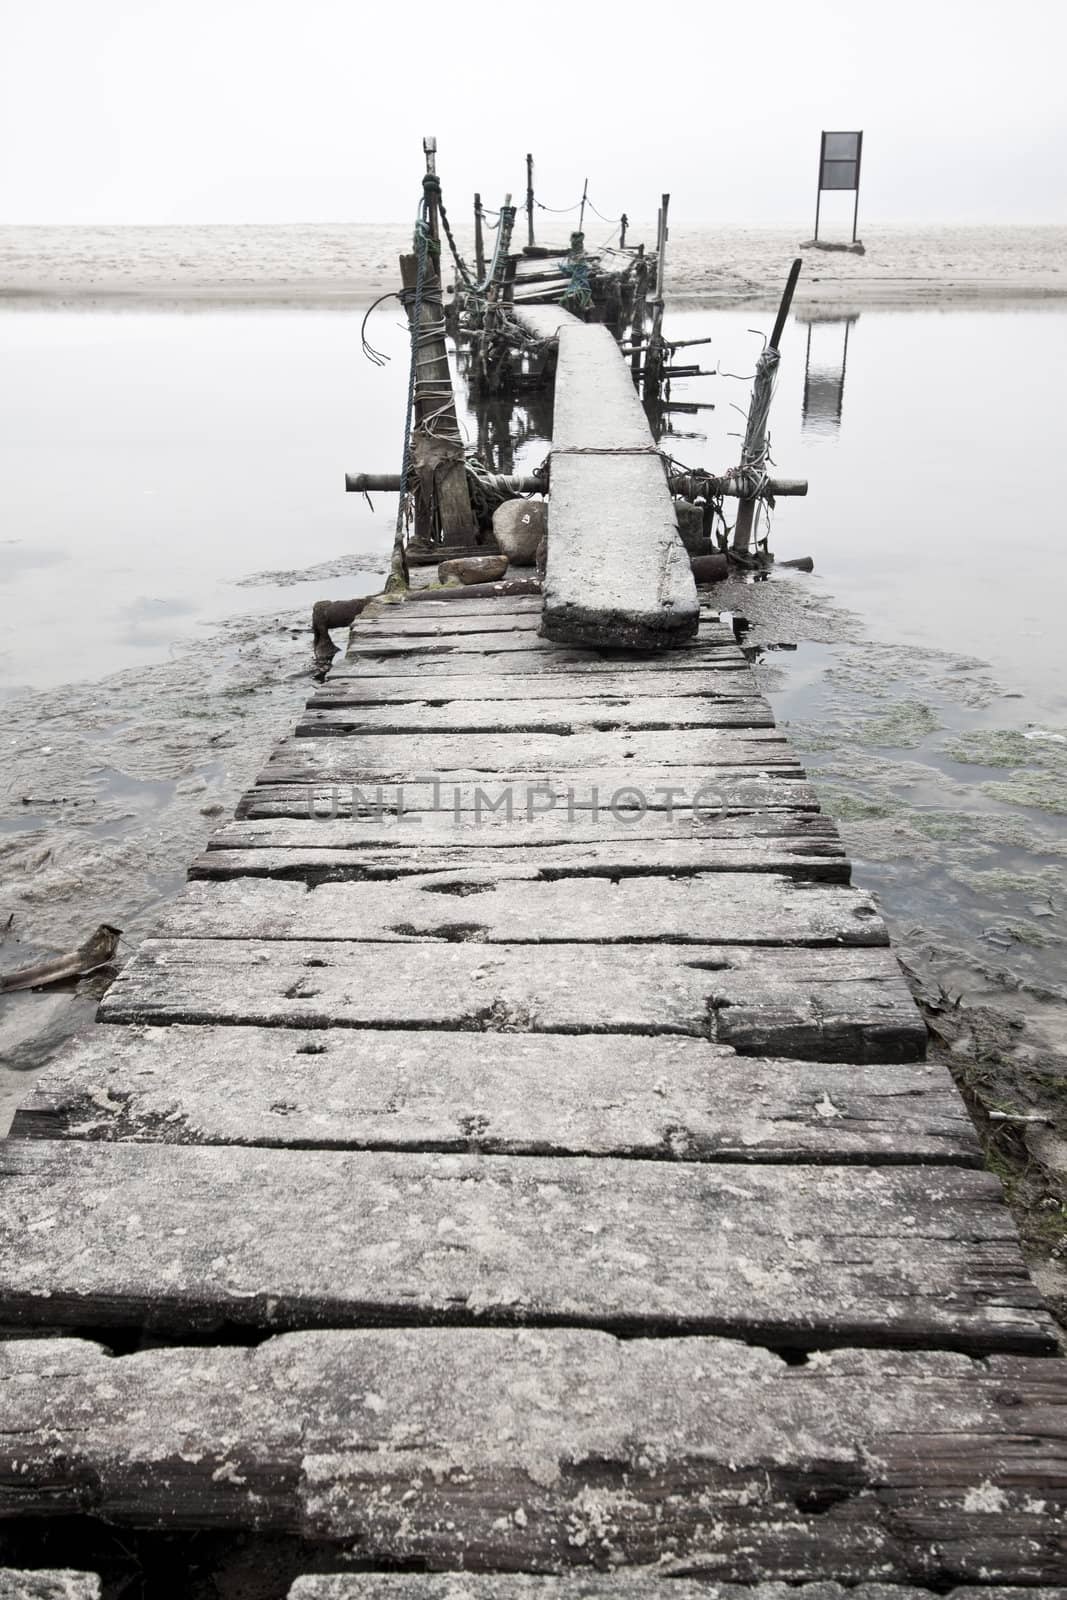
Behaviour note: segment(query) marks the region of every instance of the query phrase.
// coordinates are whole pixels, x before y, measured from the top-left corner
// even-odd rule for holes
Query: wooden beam
[[[0,1445],[0,1512],[21,1517],[89,1516],[109,1526],[295,1533],[376,1568],[417,1567],[446,1572],[452,1592],[472,1571],[610,1573],[603,1581],[617,1595],[620,1565],[662,1573],[666,1537],[672,1586],[687,1573],[724,1582],[921,1583],[943,1594],[959,1584],[1062,1585],[1065,1554],[1064,1363],[1002,1355],[977,1363],[962,1355],[840,1350],[795,1367],[768,1351],[716,1339],[626,1341],[579,1330],[384,1329],[309,1333],[272,1338],[255,1348],[151,1348],[124,1358],[76,1338],[0,1343],[6,1414]],[[399,1575],[372,1571],[365,1577],[391,1600]]]

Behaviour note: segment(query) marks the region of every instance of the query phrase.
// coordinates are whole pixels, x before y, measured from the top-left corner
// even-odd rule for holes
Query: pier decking
[[[966,1113],[943,1066],[925,1061],[925,1034],[870,896],[851,885],[847,857],[724,623],[707,611],[688,645],[648,656],[579,649],[542,639],[536,599],[372,604],[340,665],[191,870],[192,881],[102,1003],[100,1024],[39,1079],[0,1155],[0,1366],[5,1379],[0,1454],[0,1548],[18,1566],[19,1530],[56,1516],[126,1530],[210,1530],[295,1540],[297,1571],[370,1570],[301,1580],[300,1600],[453,1600],[448,1583],[391,1567],[488,1574],[463,1584],[464,1597],[693,1596],[774,1580],[905,1586],[860,1595],[1063,1584],[1067,1557],[1067,1372]]]

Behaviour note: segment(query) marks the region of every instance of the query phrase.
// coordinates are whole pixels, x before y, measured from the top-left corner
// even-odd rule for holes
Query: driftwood
[[[312,610],[313,651],[317,674],[325,674],[339,649],[330,636],[330,629],[349,626],[363,610],[371,597],[340,601],[321,600],[315,603]]]
[[[108,924],[102,924],[80,945],[73,950],[7,974],[0,978],[0,992],[12,992],[41,987],[86,975],[108,964],[114,956],[123,931]]]

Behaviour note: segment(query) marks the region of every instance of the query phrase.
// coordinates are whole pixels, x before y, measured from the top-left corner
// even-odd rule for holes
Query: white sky
[[[96,223],[405,221],[414,212],[422,166],[421,135],[436,133],[446,200],[466,214],[475,187],[490,205],[524,186],[524,153],[536,153],[538,196],[560,206],[577,198],[584,174],[602,212],[648,218],[668,188],[676,223],[799,221],[812,216],[820,128],[865,129],[861,221],[1067,222],[1067,126],[1063,87],[1067,7],[1058,0],[768,0],[726,7],[696,0],[586,4],[579,0],[460,7],[417,0],[372,6],[348,0],[0,0],[0,222]]]

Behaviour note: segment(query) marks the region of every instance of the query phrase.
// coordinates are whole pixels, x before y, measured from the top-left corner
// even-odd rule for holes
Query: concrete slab
[[[559,328],[559,350],[555,384],[552,440],[553,458],[561,450],[595,450],[634,451],[655,454],[657,450],[628,366],[623,362],[613,335],[604,325],[575,323]],[[610,550],[602,551],[605,560],[611,560]]]
[[[699,603],[687,553],[682,545],[662,462],[653,454],[569,454],[552,452],[548,553],[543,592],[542,634],[557,642],[648,650],[667,647],[688,641],[698,631]]]

